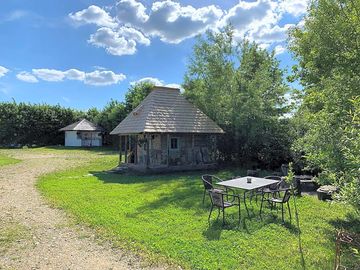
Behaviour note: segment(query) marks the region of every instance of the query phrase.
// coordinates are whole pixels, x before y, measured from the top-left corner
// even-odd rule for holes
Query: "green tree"
[[[63,134],[59,133],[59,129],[79,119],[84,116],[84,113],[72,109],[64,108],[58,105],[54,106],[43,104],[37,104],[17,103],[15,102],[9,103],[4,102],[0,104],[0,145],[9,145],[13,144],[28,145],[51,145],[63,143]]]
[[[229,26],[219,33],[207,32],[206,37],[200,37],[194,47],[193,53],[188,65],[184,83],[185,95],[225,130],[226,134],[221,140],[219,145],[223,158],[227,160],[234,160],[244,163],[258,163],[262,165],[275,167],[289,158],[289,148],[291,140],[285,126],[289,122],[282,118],[289,109],[285,104],[284,94],[290,90],[283,80],[283,72],[279,67],[279,63],[272,53],[260,48],[257,44],[246,41],[236,44],[233,39],[233,29]]]
[[[129,113],[138,106],[149,93],[150,93],[154,86],[152,83],[148,82],[140,82],[142,83],[137,83],[133,85],[131,85],[127,92],[125,96],[125,104],[126,112]]]
[[[96,122],[105,129],[107,133],[110,133],[126,116],[127,115],[124,103],[115,100],[111,100],[101,111],[97,117]]]
[[[294,69],[294,79],[299,79],[304,88],[302,103],[296,115],[298,133],[301,137],[294,145],[295,150],[304,154],[309,168],[322,170],[319,176],[320,183],[328,183],[337,182],[342,186],[354,178],[345,176],[350,173],[349,166],[349,157],[346,150],[341,142],[346,141],[358,141],[359,137],[347,132],[352,122],[351,112],[356,111],[354,102],[360,94],[360,1],[356,0],[351,1],[335,0],[319,0],[311,2],[304,26],[295,28],[291,31],[289,46],[299,63]]]

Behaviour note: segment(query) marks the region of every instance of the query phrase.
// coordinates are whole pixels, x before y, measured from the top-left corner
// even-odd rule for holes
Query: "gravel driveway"
[[[18,164],[0,167],[0,228],[3,232],[10,228],[20,228],[8,248],[0,248],[0,269],[144,269],[144,264],[136,256],[112,247],[110,243],[99,242],[89,229],[71,223],[71,219],[61,210],[52,208],[43,200],[35,186],[37,177],[43,174],[84,163],[94,154],[77,156],[73,153],[66,154],[40,153],[42,152],[18,151],[10,152],[14,157],[23,160]],[[0,245],[5,243],[0,240]],[[155,267],[146,267],[150,269]]]

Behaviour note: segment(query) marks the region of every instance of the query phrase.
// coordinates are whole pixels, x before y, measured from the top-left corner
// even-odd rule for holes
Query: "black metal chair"
[[[229,190],[230,191],[233,193],[234,193],[232,190],[225,188],[224,189],[219,187],[214,188],[214,184],[216,184],[216,182],[220,182],[223,181],[223,180],[216,176],[212,175],[202,175],[202,180],[204,187],[203,199],[203,203],[204,203],[206,194],[207,193],[211,190],[225,191],[226,194]]]
[[[215,176],[211,175],[202,175],[202,181],[204,186],[203,201],[204,204],[206,193],[210,192],[209,191],[214,189],[213,183],[215,182],[213,180],[215,177],[216,181],[221,181],[221,179]]]
[[[258,195],[263,196],[263,194],[267,194],[269,199],[271,193],[272,197],[273,196],[278,193],[279,193],[280,188],[284,185],[284,180],[279,176],[266,176],[263,178],[279,181],[276,183],[272,184],[267,187],[257,189],[255,193],[255,199],[257,204],[258,200]]]
[[[274,197],[266,199],[265,200],[269,202],[271,206],[271,211],[273,208],[274,204],[281,204],[282,212],[282,220],[284,223],[284,204],[287,204],[290,220],[291,218],[291,212],[289,204],[289,200],[291,196],[291,192],[290,189],[286,189],[282,198],[274,198]],[[264,199],[264,195],[262,198],[260,210],[260,214],[261,216],[263,205]]]
[[[208,220],[210,224],[210,220],[212,212],[214,208],[214,207],[218,208],[218,218],[220,214],[220,211],[222,211],[223,221],[222,223],[224,226],[225,222],[225,209],[230,207],[237,206],[238,206],[239,224],[241,220],[241,218],[240,199],[240,195],[228,194],[223,192],[215,189],[211,189],[213,190],[209,190],[209,195],[211,199],[211,207],[208,219]],[[231,202],[224,199],[229,197],[233,197],[233,199]]]

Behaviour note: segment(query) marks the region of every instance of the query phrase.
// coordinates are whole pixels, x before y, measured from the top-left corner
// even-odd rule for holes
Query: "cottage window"
[[[170,148],[173,149],[178,149],[178,138],[171,138],[170,144]]]

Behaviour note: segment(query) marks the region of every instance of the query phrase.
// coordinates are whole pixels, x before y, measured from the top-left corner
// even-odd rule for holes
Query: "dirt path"
[[[5,229],[19,228],[11,245],[1,253],[0,247],[0,269],[138,269],[143,268],[139,258],[117,249],[113,249],[109,243],[98,243],[90,231],[77,225],[71,224],[63,211],[49,207],[40,195],[35,186],[36,180],[39,175],[79,164],[88,160],[91,156],[77,157],[71,154],[71,156],[39,153],[15,153],[15,158],[23,159],[22,163],[0,167],[0,228]],[[0,239],[0,244],[6,245],[6,241]]]

